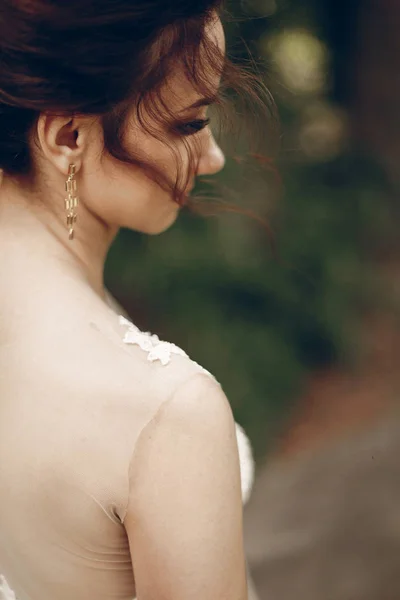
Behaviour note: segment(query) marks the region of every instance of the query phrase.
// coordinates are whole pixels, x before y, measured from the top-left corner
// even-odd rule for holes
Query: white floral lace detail
[[[0,575],[0,600],[16,600],[16,598],[15,593],[11,589],[8,584],[6,578],[2,575]]]
[[[120,324],[128,327],[123,339],[124,343],[137,345],[143,350],[148,353],[147,360],[151,362],[160,361],[163,366],[169,364],[172,354],[183,356],[189,358],[187,354],[179,347],[174,344],[169,342],[161,341],[158,336],[149,332],[143,332],[130,321],[120,314],[119,319]],[[193,363],[203,372],[212,377],[213,375],[196,362],[192,360]]]

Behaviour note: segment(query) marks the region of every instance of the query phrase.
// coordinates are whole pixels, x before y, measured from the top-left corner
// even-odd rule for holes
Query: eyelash
[[[178,132],[186,136],[194,135],[198,133],[210,124],[210,118],[206,119],[198,119],[181,125],[177,127]],[[194,130],[188,132],[187,128],[193,128]]]

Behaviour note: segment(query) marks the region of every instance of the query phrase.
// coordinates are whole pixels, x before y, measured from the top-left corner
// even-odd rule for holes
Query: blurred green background
[[[390,113],[375,115],[371,100],[386,86],[390,88],[390,72],[374,71],[369,42],[374,21],[373,2],[369,8],[354,0],[254,0],[228,4],[232,17],[225,22],[228,55],[250,67],[249,50],[255,67],[275,98],[280,120],[279,148],[276,144],[277,123],[271,118],[256,116],[256,126],[261,139],[260,151],[273,156],[284,185],[279,189],[270,171],[239,169],[231,154],[246,152],[249,139],[240,137],[234,149],[229,136],[220,140],[228,161],[218,180],[231,190],[228,200],[242,209],[250,208],[272,225],[277,258],[265,229],[248,217],[228,213],[206,218],[183,212],[175,225],[163,235],[153,237],[122,230],[110,252],[106,267],[106,284],[137,325],[181,346],[191,357],[213,373],[221,383],[231,403],[236,420],[244,426],[259,458],[272,448],[294,409],[310,374],[329,365],[356,366],[363,352],[360,331],[363,315],[377,306],[393,311],[393,298],[382,274],[382,265],[397,255],[397,235],[395,226],[397,181],[393,153],[381,153],[380,140],[385,131],[390,136]]]

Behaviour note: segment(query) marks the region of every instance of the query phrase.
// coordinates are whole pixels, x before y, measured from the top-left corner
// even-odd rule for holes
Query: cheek
[[[115,226],[127,228],[151,234],[159,233],[167,228],[174,222],[179,211],[179,206],[172,199],[171,195],[158,186],[155,182],[146,177],[140,169],[122,164],[117,161],[111,165],[104,166],[104,170],[95,176],[88,178],[86,187],[81,192],[82,198],[93,213],[97,214],[105,222]]]
[[[167,177],[173,185],[179,175],[181,185],[183,185],[187,172],[189,164],[189,160],[188,153],[184,144],[180,139],[170,135],[166,140],[166,143],[159,140],[137,129],[137,127],[132,127],[125,139],[125,145],[128,151],[133,155],[137,154],[139,159],[154,166]],[[190,143],[189,138],[185,141]],[[136,175],[140,178],[140,173]]]
[[[106,154],[100,161],[100,152],[94,151],[86,167],[81,188],[78,193],[92,212],[96,214],[104,221],[113,225],[137,230],[149,233],[156,233],[165,229],[175,220],[180,208],[173,200],[170,192],[164,190],[145,174],[142,168],[125,164]],[[180,185],[184,185],[187,172],[188,160],[181,148],[174,146],[177,152],[176,156],[162,143],[149,136],[139,136],[136,131],[131,131],[129,138],[125,142],[127,149],[133,153],[139,147],[141,158],[150,162],[166,175],[172,184],[176,181],[178,166],[177,160],[181,161],[181,174]]]

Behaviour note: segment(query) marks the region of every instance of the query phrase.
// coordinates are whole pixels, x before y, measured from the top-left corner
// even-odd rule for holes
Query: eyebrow
[[[215,96],[205,97],[199,99],[189,106],[183,109],[181,112],[184,112],[193,108],[198,108],[204,106],[210,106],[216,101],[217,97],[215,94]]]

